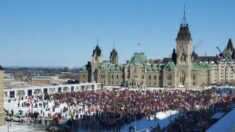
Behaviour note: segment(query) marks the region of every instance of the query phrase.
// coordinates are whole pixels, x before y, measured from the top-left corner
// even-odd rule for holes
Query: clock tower
[[[183,21],[180,26],[180,27],[176,40],[177,45],[176,50],[177,54],[176,65],[177,69],[176,70],[176,77],[177,75],[176,82],[176,87],[181,87],[190,88],[191,86],[191,50],[192,40],[191,35],[188,24],[186,20],[185,9],[184,11]]]

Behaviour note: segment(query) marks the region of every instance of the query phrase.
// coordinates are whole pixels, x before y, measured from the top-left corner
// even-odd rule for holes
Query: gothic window
[[[187,56],[183,51],[181,58],[181,62],[185,63],[186,62],[186,58]]]
[[[179,81],[181,85],[184,85],[185,83],[185,73],[183,72],[181,73],[180,73],[178,77],[179,77]]]
[[[156,74],[154,77],[155,81],[156,79]]]
[[[169,75],[168,78],[169,81],[173,80],[172,79],[171,75]]]
[[[168,75],[167,78],[168,81],[167,82],[168,86],[171,86],[172,78],[172,76],[170,75]]]

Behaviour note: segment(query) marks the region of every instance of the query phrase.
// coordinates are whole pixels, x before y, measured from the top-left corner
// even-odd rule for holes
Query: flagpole
[[[140,48],[141,47],[141,43],[137,43],[137,45],[139,48],[136,48],[139,49],[137,50],[139,52],[141,53],[141,48]],[[138,50],[139,50],[139,51]]]

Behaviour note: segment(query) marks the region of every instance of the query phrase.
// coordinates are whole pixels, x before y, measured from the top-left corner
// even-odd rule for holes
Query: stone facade
[[[4,125],[5,123],[5,118],[4,103],[4,97],[3,86],[3,82],[4,70],[0,65],[0,126]]]
[[[212,64],[211,69],[212,69],[210,74],[211,78],[211,84],[234,84],[235,80],[235,75],[231,68],[235,69],[235,62],[231,60],[228,65],[228,62],[224,61],[220,61],[220,62]],[[230,68],[229,64],[232,66]]]
[[[94,81],[100,83],[104,85],[115,86],[124,86],[133,88],[148,87],[169,87],[174,88],[178,87],[191,88],[196,88],[209,85],[211,81],[210,77],[211,73],[211,65],[207,63],[198,61],[198,56],[195,57],[196,53],[195,52],[191,53],[192,48],[192,40],[191,35],[188,24],[186,23],[181,24],[176,40],[176,50],[174,49],[171,57],[166,62],[162,63],[156,63],[147,59],[144,53],[135,53],[125,64],[121,65],[118,64],[118,53],[116,49],[111,50],[109,61],[102,61],[102,52],[98,45],[96,47],[93,51],[92,60],[91,64],[89,65],[90,62],[80,70],[80,82],[87,82]],[[93,78],[90,81],[89,78]]]

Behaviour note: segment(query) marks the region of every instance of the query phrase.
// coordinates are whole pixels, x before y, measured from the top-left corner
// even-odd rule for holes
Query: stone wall
[[[4,99],[3,84],[3,75],[4,71],[2,70],[0,70],[0,126],[4,125],[5,123],[5,119],[4,104]]]

